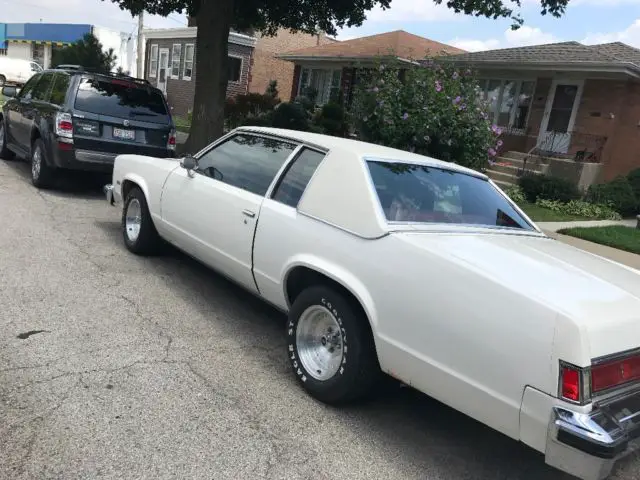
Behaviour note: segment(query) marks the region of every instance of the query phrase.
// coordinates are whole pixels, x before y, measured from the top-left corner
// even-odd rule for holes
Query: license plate
[[[131,140],[135,139],[135,131],[133,130],[129,130],[117,128],[113,128],[113,136],[116,138],[122,139]]]

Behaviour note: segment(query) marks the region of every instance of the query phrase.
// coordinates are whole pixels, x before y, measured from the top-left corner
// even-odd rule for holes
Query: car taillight
[[[68,113],[57,113],[55,119],[55,133],[58,137],[67,138],[69,139],[73,138],[73,125],[72,116]]]
[[[561,390],[561,398],[575,402],[579,402],[581,395],[580,380],[581,374],[580,370],[574,367],[566,366],[561,366],[561,378],[560,382]]]
[[[598,364],[591,367],[591,388],[594,393],[603,391],[629,383],[640,380],[640,355]]]
[[[176,134],[175,130],[172,130],[169,135],[167,146],[167,148],[171,150],[175,150],[176,148]]]

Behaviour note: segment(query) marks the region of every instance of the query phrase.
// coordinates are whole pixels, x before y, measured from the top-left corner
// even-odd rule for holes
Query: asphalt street
[[[406,388],[389,388],[377,399],[364,405],[335,410],[313,400],[298,387],[288,367],[284,341],[284,316],[175,250],[157,258],[137,258],[124,249],[119,228],[120,212],[103,201],[100,181],[82,176],[69,177],[57,191],[39,192],[30,185],[28,163],[0,161],[0,479],[460,479],[558,480],[569,478],[544,466],[543,457],[522,445],[421,394]],[[640,458],[623,462],[614,479],[640,479]]]

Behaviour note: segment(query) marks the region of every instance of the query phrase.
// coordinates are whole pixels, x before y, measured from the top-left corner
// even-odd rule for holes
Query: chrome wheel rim
[[[38,179],[41,171],[42,153],[40,147],[36,147],[36,148],[33,154],[31,167],[32,171],[32,175],[34,179]]]
[[[319,305],[315,305],[306,309],[300,317],[296,330],[296,342],[299,360],[310,376],[320,381],[330,380],[339,370],[344,356],[344,346],[340,326],[335,318],[327,308]]]
[[[125,218],[125,230],[127,237],[131,242],[135,242],[140,234],[141,224],[141,206],[139,200],[134,198],[129,203],[127,207]]]

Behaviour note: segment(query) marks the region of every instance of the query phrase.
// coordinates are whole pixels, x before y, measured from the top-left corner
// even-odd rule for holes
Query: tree
[[[165,0],[110,0],[135,16],[144,11],[165,16],[175,12],[185,12],[195,18],[198,26],[196,51],[201,53],[196,56],[196,79],[193,118],[187,149],[195,152],[222,134],[224,122],[224,108],[227,84],[227,58],[228,38],[230,30],[243,31],[257,30],[272,36],[281,28],[314,34],[321,30],[335,36],[338,28],[361,25],[366,18],[366,12],[378,5],[384,9],[389,8],[393,0]],[[513,7],[519,7],[520,0],[447,0],[447,7],[466,14],[494,18],[504,17],[513,19],[515,29],[523,22]],[[550,13],[556,17],[562,14],[569,0],[540,0],[543,14]],[[433,0],[439,4],[443,0]]]
[[[104,52],[103,46],[93,34],[87,32],[84,37],[71,45],[60,49],[54,50],[52,60],[52,64],[55,66],[63,64],[80,65],[86,68],[102,72],[111,72],[115,66],[116,56],[113,49]]]

